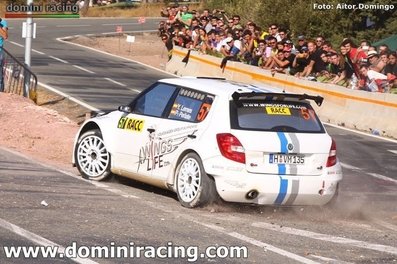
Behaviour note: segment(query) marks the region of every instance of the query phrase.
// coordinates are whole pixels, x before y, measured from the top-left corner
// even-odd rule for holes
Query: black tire
[[[215,202],[219,200],[219,196],[216,189],[215,181],[206,174],[203,167],[202,162],[200,158],[197,154],[193,153],[187,153],[182,159],[178,165],[175,176],[176,190],[178,198],[183,207],[192,208],[207,205],[211,203]]]
[[[83,178],[96,181],[100,181],[104,180],[108,178],[112,175],[110,170],[111,166],[111,158],[110,154],[105,147],[100,129],[95,129],[86,132],[79,137],[75,150],[75,162],[78,169]]]

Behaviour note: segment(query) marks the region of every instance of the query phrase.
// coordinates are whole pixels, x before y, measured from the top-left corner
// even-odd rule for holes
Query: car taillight
[[[336,144],[334,140],[332,138],[331,150],[330,148],[329,156],[327,161],[327,165],[325,166],[330,167],[331,167],[335,165],[337,161],[336,150]]]
[[[222,155],[227,158],[234,161],[245,164],[245,151],[242,145],[238,139],[233,135],[229,133],[224,133],[220,134],[216,134],[218,146]]]

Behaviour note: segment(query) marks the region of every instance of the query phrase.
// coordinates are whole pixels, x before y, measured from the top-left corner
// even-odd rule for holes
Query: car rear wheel
[[[188,153],[181,161],[178,166],[176,172],[176,187],[178,198],[181,204],[185,207],[192,208],[209,204],[218,200],[219,198],[218,193],[217,193],[214,180],[207,175],[204,170],[201,160],[197,154],[193,153]]]
[[[111,175],[110,169],[111,159],[110,154],[105,147],[102,135],[99,129],[95,129],[86,132],[80,136],[75,149],[75,159],[77,167],[83,178],[92,180],[99,181],[103,180],[107,178]]]

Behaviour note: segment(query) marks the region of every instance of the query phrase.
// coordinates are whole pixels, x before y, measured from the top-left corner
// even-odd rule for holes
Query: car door
[[[170,99],[173,98],[177,88],[173,85],[164,83],[157,83],[146,90],[137,97],[131,104],[131,113],[124,113],[118,121],[117,126],[115,149],[116,160],[113,161],[116,169],[116,173],[125,174],[125,172],[136,175],[138,177],[150,177],[152,174],[152,170],[159,166],[163,166],[158,158],[158,152],[165,147],[163,143],[156,142],[156,130],[168,106]]]
[[[153,150],[153,156],[152,177],[158,180],[170,182],[177,165],[177,161],[181,154],[187,149],[195,149],[200,142],[201,135],[205,131],[209,124],[208,122],[203,122],[209,113],[215,96],[195,89],[180,87],[177,94],[170,104],[168,110],[165,114],[165,118],[162,118],[156,129]]]

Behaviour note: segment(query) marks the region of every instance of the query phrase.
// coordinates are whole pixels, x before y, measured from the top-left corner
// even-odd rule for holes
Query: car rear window
[[[318,133],[324,133],[324,129],[321,123],[310,104],[302,102],[268,101],[247,101],[231,102],[231,123],[233,129],[254,130],[266,131],[285,132]]]

